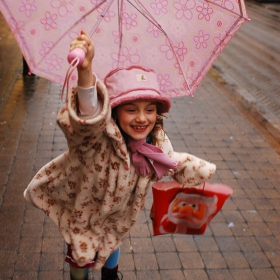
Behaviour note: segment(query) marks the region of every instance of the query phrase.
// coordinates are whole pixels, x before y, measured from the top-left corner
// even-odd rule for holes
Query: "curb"
[[[258,100],[245,88],[241,87],[235,79],[227,73],[222,73],[219,68],[214,65],[209,72],[210,77],[214,79],[219,85],[224,87],[227,92],[227,97],[236,101],[246,110],[266,129],[277,142],[280,145],[280,119],[278,118],[270,111]]]

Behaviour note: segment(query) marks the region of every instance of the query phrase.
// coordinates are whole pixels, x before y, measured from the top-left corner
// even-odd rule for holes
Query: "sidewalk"
[[[279,50],[280,42],[280,3],[258,3],[246,0],[248,14],[251,21],[244,24],[221,54],[215,63],[212,72],[209,73],[221,82],[223,87],[226,87],[232,98],[236,100],[261,123],[266,130],[280,143],[280,67],[280,54]]]
[[[188,152],[217,164],[217,171],[211,181],[224,183],[232,187],[234,191],[233,195],[225,204],[222,211],[211,222],[204,235],[200,236],[169,235],[158,237],[152,237],[152,228],[149,214],[152,202],[151,192],[149,192],[144,210],[130,235],[122,246],[119,266],[124,275],[124,280],[184,280],[221,280],[247,280],[280,279],[280,162],[277,143],[266,140],[271,138],[258,122],[235,108],[241,105],[235,100],[229,101],[229,84],[222,75],[217,72],[216,76],[210,72],[195,94],[195,98],[178,98],[173,100],[173,106],[165,125],[166,131],[176,151]],[[22,193],[36,171],[67,148],[65,140],[55,121],[55,116],[62,104],[59,98],[61,86],[33,76],[23,78],[21,74],[21,55],[1,15],[0,18],[0,140],[1,155],[0,166],[0,280],[16,279],[27,280],[69,279],[69,268],[63,260],[66,248],[59,232],[52,222],[41,212],[25,202]],[[99,273],[91,273],[91,279],[100,280]],[[245,88],[235,78],[236,87]]]

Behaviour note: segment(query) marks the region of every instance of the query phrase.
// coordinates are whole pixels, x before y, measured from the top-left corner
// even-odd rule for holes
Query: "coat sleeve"
[[[109,98],[105,86],[101,82],[97,82],[97,89],[98,95],[102,108],[100,114],[91,118],[85,118],[80,116],[78,103],[77,92],[74,87],[68,95],[68,101],[64,107],[60,110],[57,116],[57,122],[59,126],[63,132],[67,140],[69,149],[79,146],[82,147],[84,143],[88,144],[91,140],[92,144],[100,138],[105,128],[107,123],[111,117],[111,111],[109,102]]]
[[[200,185],[202,183],[210,179],[214,173],[216,169],[216,165],[190,154],[186,153],[180,153],[174,152],[173,159],[178,163],[178,167],[175,171],[172,177],[177,181],[182,184],[190,186]]]
[[[186,153],[179,153],[174,151],[171,143],[167,135],[161,130],[161,135],[159,145],[163,150],[171,158],[177,162],[177,168],[171,176],[177,181],[182,184],[189,186],[194,186],[199,185],[204,182],[210,179],[214,173],[216,169],[216,165],[190,154]]]

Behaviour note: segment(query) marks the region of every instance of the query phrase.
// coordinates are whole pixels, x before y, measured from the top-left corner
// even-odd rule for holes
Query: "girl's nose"
[[[145,122],[146,121],[146,117],[144,112],[140,112],[137,114],[136,121],[139,122]]]

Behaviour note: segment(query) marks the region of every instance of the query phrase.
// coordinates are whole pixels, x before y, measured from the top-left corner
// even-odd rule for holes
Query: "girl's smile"
[[[132,127],[135,131],[136,132],[143,132],[149,127],[147,126],[132,126]]]
[[[132,138],[136,140],[140,140],[145,139],[152,130],[156,122],[157,114],[157,106],[155,102],[147,101],[136,101],[124,104],[117,107],[117,118],[120,126],[123,131]]]

